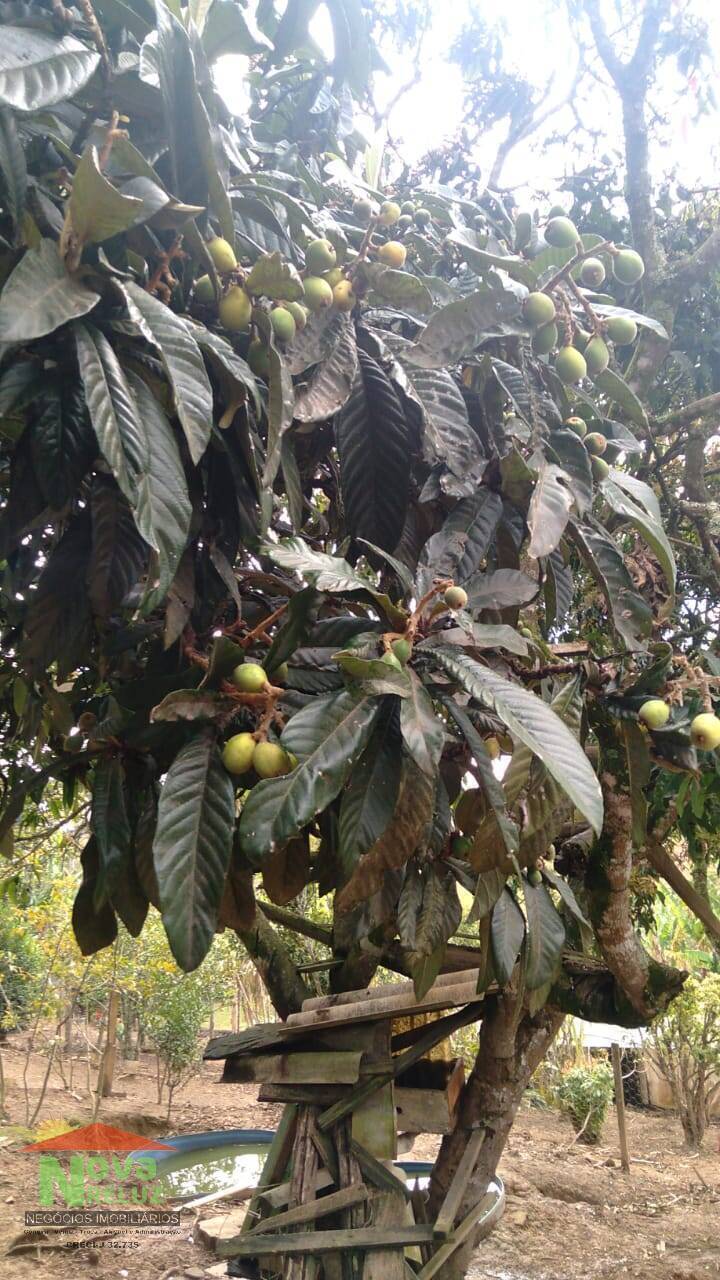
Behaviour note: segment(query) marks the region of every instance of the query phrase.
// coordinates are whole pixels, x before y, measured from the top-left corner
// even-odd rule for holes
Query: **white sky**
[[[390,129],[402,155],[412,162],[453,134],[461,118],[463,87],[457,67],[448,62],[448,51],[470,11],[469,0],[435,0],[431,30],[425,42],[421,81],[402,98],[390,117]],[[684,82],[668,67],[662,80],[671,107],[667,124],[654,123],[655,143],[651,160],[656,178],[674,168],[679,181],[690,187],[717,183],[718,115],[714,112],[696,121],[696,85]],[[561,20],[548,24],[537,0],[483,0],[482,13],[489,24],[502,19],[507,30],[506,59],[516,70],[540,88],[555,67],[558,81],[552,96],[561,100],[572,78],[576,49]],[[527,190],[550,189],[561,183],[566,172],[582,168],[589,154],[571,156],[566,145],[539,147],[540,134],[514,150],[503,173],[503,185]],[[620,117],[614,96],[598,83],[584,108],[583,117],[590,128],[606,130],[606,149],[611,154],[620,140]],[[232,56],[218,60],[217,83],[230,108],[241,114],[248,103],[242,78],[246,60]],[[407,56],[382,48],[382,53],[392,69],[392,76],[376,76],[375,100],[381,109],[413,71]],[[716,65],[720,67],[720,0],[697,0],[697,9],[709,24]],[[332,29],[324,4],[316,15],[310,30],[320,46],[332,55]],[[489,130],[472,159],[489,169],[499,136]],[[569,109],[551,121],[559,131],[570,131],[575,126]]]

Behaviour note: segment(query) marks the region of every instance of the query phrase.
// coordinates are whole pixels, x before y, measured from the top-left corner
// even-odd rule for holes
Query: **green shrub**
[[[608,1107],[614,1092],[613,1074],[609,1064],[598,1062],[588,1066],[578,1065],[570,1069],[561,1079],[558,1088],[558,1095],[562,1110],[568,1115],[581,1141],[591,1144],[599,1143],[606,1118]]]
[[[720,1099],[720,975],[707,973],[702,977],[688,980],[680,996],[673,1001],[665,1015],[649,1029],[649,1041],[652,1054],[670,1085],[674,1104],[679,1113],[687,1145],[694,1150],[701,1145],[715,1100]]]
[[[28,929],[24,918],[10,902],[0,900],[0,1035],[9,1030],[23,1027],[29,1019],[32,1002],[38,990],[41,970],[41,954]]]

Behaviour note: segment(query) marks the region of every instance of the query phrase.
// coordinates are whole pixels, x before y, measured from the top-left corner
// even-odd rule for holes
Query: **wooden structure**
[[[311,999],[285,1023],[253,1027],[242,1033],[221,1035],[210,1042],[204,1057],[225,1060],[224,1082],[259,1082],[259,1099],[286,1105],[240,1234],[222,1243],[222,1255],[233,1259],[231,1275],[282,1276],[284,1280],[376,1280],[429,1280],[484,1216],[496,1220],[504,1208],[501,1187],[458,1222],[459,1209],[482,1144],[482,1131],[473,1134],[435,1222],[427,1221],[425,1193],[409,1187],[395,1165],[399,1133],[450,1132],[464,1080],[462,1062],[431,1061],[427,1055],[456,1030],[480,1018],[477,969],[441,975],[419,1002],[411,982]],[[393,1034],[393,1023],[411,1018],[409,1029]]]

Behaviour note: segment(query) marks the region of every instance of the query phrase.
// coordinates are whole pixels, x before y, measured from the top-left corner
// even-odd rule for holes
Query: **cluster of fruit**
[[[592,476],[596,482],[600,482],[607,478],[609,471],[609,462],[614,461],[621,451],[620,447],[608,439],[600,428],[601,422],[591,417],[590,422],[595,425],[596,429],[588,431],[588,423],[582,416],[574,415],[564,420],[563,429],[570,430],[582,440],[590,457]],[[607,453],[608,458],[604,457]]]
[[[428,209],[416,206],[413,201],[406,201],[401,205],[391,200],[383,201],[378,210],[368,198],[357,198],[353,205],[353,213],[359,224],[368,226],[369,247],[379,262],[384,265],[396,269],[401,269],[405,264],[407,253],[406,245],[396,239],[387,239],[383,236],[392,227],[396,235],[404,234],[412,228],[423,230],[431,223],[432,215]]]
[[[637,324],[630,315],[617,315],[604,320],[594,314],[592,305],[585,299],[586,312],[593,318],[593,332],[589,333],[574,321],[570,315],[563,277],[544,289],[531,292],[524,301],[524,317],[533,331],[532,346],[536,355],[548,355],[557,350],[554,366],[561,381],[568,385],[576,384],[586,377],[595,378],[608,367],[610,356],[609,342],[619,345],[629,345],[637,337]],[[605,251],[610,255],[612,273],[616,280],[626,285],[636,284],[644,274],[643,259],[633,250],[608,246]],[[552,247],[575,250],[578,255],[582,254],[582,243],[577,230],[571,220],[564,216],[553,216],[547,223],[544,234],[545,242]],[[585,254],[574,269],[581,284],[588,290],[597,291],[606,280],[606,265],[599,256]]]
[[[700,750],[712,751],[720,746],[720,718],[711,712],[704,712],[695,716],[690,725],[690,735],[693,745]],[[667,702],[661,699],[648,699],[639,709],[638,720],[650,730],[658,730],[664,727],[670,718],[671,710]]]
[[[357,301],[351,282],[337,263],[337,252],[329,240],[320,237],[306,245],[303,301],[279,301],[270,309],[269,318],[275,339],[284,344],[292,342],[297,332],[304,329],[310,313],[318,313],[333,306],[340,312],[350,312]],[[223,291],[218,303],[218,317],[223,327],[231,332],[250,332],[254,304],[251,295],[239,280],[238,262],[232,246],[222,237],[214,237],[205,245],[223,282]],[[254,373],[266,379],[269,374],[269,356],[267,347],[260,337],[254,337],[249,344],[247,359]],[[213,305],[216,300],[214,284],[209,275],[203,275],[195,284],[194,299],[205,305]]]
[[[242,732],[231,736],[225,743],[222,754],[223,765],[231,774],[239,776],[253,771],[261,778],[272,778],[288,773],[298,764],[297,759],[277,743],[266,740],[256,733]],[[267,674],[263,667],[253,662],[243,662],[233,669],[230,680],[239,691],[248,694],[262,693],[268,688],[269,682]],[[280,668],[273,674],[275,679],[282,679],[286,673]]]

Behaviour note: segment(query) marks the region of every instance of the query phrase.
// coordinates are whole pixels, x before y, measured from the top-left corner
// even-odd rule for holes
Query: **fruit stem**
[[[267,628],[279,619],[289,607],[286,602],[278,608],[243,637],[238,638],[238,642],[242,647],[247,648],[257,639],[261,639],[271,643],[270,637],[266,633]],[[239,626],[243,625],[241,621],[225,629],[224,633],[228,635],[232,634]]]
[[[612,241],[603,241],[592,248],[575,253],[574,257],[555,273],[543,288],[541,292],[550,293],[562,282],[568,277],[574,268],[588,257],[595,256],[600,252],[605,251],[612,253],[617,253],[616,247]]]
[[[417,631],[420,620],[423,613],[426,608],[435,597],[445,592],[450,586],[454,585],[451,579],[443,579],[434,585],[420,600],[411,616],[406,629],[406,637],[412,641]]]
[[[579,289],[572,277],[567,277],[563,282],[580,304],[585,312],[592,327],[594,335],[601,335],[602,331],[602,323],[592,306]]]

